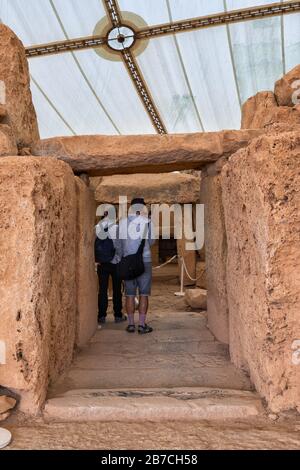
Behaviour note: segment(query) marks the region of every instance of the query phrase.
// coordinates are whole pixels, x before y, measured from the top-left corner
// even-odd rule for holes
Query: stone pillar
[[[196,250],[187,250],[186,243],[192,241],[186,239],[184,233],[182,239],[177,239],[177,252],[179,256],[184,258],[185,264],[190,277],[184,272],[184,286],[190,286],[195,285],[195,281],[194,281],[189,278],[196,279]],[[185,222],[191,224],[191,227],[193,227],[192,216],[185,213],[182,208],[183,219],[186,217],[191,217],[191,220],[183,220],[183,223],[183,227]],[[181,275],[181,264],[182,263],[178,262],[179,278]]]
[[[0,159],[0,289],[1,307],[0,340],[5,351],[5,364],[0,364],[0,385],[14,389],[21,397],[20,409],[31,413],[35,412],[42,406],[46,396],[49,380],[55,380],[72,361],[75,337],[76,302],[75,279],[75,240],[76,206],[74,176],[68,165],[52,158],[6,157]]]
[[[229,312],[231,358],[237,366],[247,370],[257,390],[267,401],[270,408],[275,412],[296,408],[300,411],[300,373],[299,354],[300,324],[300,272],[299,268],[300,250],[300,171],[300,138],[297,132],[288,132],[277,135],[269,135],[256,139],[245,149],[238,152],[229,159],[222,172],[222,193],[224,205],[227,236],[227,285]]]
[[[97,301],[98,286],[97,275],[95,271],[94,250],[95,230],[94,232],[95,221],[96,205],[93,191],[89,189],[83,181],[76,177],[75,182],[76,186],[77,206],[76,243],[76,279],[77,301],[76,345],[80,347],[84,346],[94,334],[97,328],[97,314],[98,310]]]
[[[227,248],[226,234],[224,214],[222,199],[221,176],[216,169],[212,166],[207,173],[202,173],[201,188],[201,203],[205,205],[205,268],[206,272],[207,298],[208,326],[216,338],[220,341],[227,344],[229,343],[229,327],[226,282],[226,270]]]
[[[159,240],[156,240],[154,244],[153,246],[152,244],[151,250],[152,258],[152,262],[153,266],[158,266],[159,264]]]

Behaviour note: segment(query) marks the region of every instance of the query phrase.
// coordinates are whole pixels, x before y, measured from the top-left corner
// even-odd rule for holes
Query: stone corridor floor
[[[49,396],[52,398],[70,390],[83,389],[163,388],[174,387],[210,387],[240,390],[251,390],[250,380],[230,362],[228,347],[216,341],[206,326],[206,312],[190,312],[183,299],[175,296],[174,292],[178,291],[178,281],[171,277],[161,278],[157,276],[153,286],[153,292],[148,322],[154,329],[153,333],[148,335],[129,334],[125,332],[126,324],[114,324],[112,312],[108,314],[107,322],[96,334],[89,345],[77,354],[70,370],[51,388]]]
[[[174,292],[179,290],[174,268],[168,270],[155,275],[149,320],[154,329],[153,334],[144,336],[128,335],[124,330],[124,324],[115,325],[110,311],[107,324],[97,332],[90,344],[76,355],[72,367],[50,390],[49,397],[58,397],[71,391],[80,393],[80,389],[97,390],[120,390],[126,388],[145,389],[168,387],[207,387],[246,391],[252,389],[249,379],[230,363],[227,347],[216,341],[206,327],[206,313],[190,311],[182,298],[174,296]],[[116,422],[90,421],[83,419],[79,422],[45,422],[43,418],[29,421],[15,413],[4,425],[13,433],[13,443],[6,449],[122,449],[280,449],[300,449],[300,415],[281,416],[277,421],[272,421],[263,413],[246,419],[184,421],[168,420],[157,422],[146,421],[132,422]]]
[[[9,423],[4,425],[13,433],[13,442],[6,450],[34,449],[41,450],[60,450],[64,449],[73,450],[165,450],[169,449],[206,450],[234,449],[241,450],[271,450],[300,449],[300,418],[293,418],[274,422],[266,418],[259,418],[244,420],[215,422],[201,421],[192,423],[188,422],[138,423],[106,423],[98,422],[66,423],[54,423],[46,424],[42,422],[20,423]]]

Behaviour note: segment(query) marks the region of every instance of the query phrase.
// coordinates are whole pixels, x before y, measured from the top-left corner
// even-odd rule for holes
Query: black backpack
[[[114,246],[113,241],[111,238],[107,237],[105,239],[101,239],[97,237],[96,238],[94,247],[95,255],[95,262],[103,264],[104,263],[110,263],[114,257],[115,255],[115,251],[116,251]],[[109,227],[108,227],[103,230],[107,233]]]

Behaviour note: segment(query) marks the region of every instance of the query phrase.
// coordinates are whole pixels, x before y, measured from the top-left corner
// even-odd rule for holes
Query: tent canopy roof
[[[167,133],[183,133],[240,128],[241,103],[259,91],[273,89],[275,81],[300,62],[300,13],[285,15],[190,31],[147,39],[132,49],[132,54]],[[29,59],[33,99],[37,112],[41,136],[45,138],[60,135],[95,134],[152,134],[156,131],[123,61],[107,50],[99,48],[39,57]],[[33,45],[99,34],[109,19],[106,7],[108,2],[96,0],[0,0],[0,20],[11,27],[27,47]],[[122,15],[130,19],[140,27],[172,22],[267,3],[259,0],[123,0],[118,0],[117,4]]]

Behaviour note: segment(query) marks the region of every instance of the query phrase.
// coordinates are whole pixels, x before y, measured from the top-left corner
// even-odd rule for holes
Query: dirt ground
[[[52,423],[47,425],[41,418],[29,421],[19,414],[15,413],[2,425],[11,431],[13,436],[12,444],[6,450],[35,449],[40,450],[47,449],[56,450],[67,449],[108,450],[131,450],[135,449],[146,450],[178,449],[199,450],[236,449],[300,449],[300,414],[292,413],[270,419],[266,409],[266,415],[261,417],[235,421],[166,422],[156,423],[151,422],[139,423],[109,422]],[[173,267],[163,273],[155,272],[156,280],[154,284],[150,313],[160,312],[177,311],[189,311],[182,298],[174,296],[174,292],[179,289]]]

